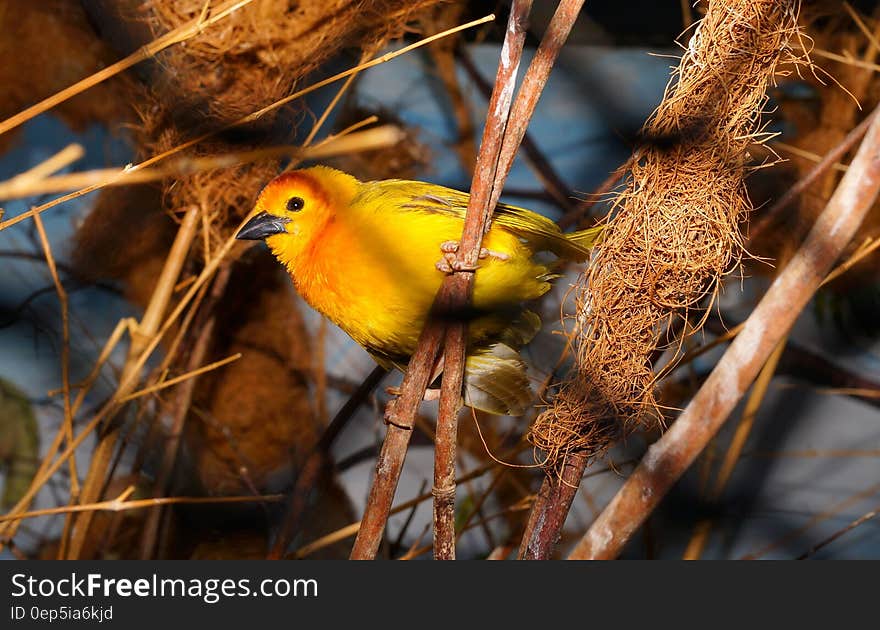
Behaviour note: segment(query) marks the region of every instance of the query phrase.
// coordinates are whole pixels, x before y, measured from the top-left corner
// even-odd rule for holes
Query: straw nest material
[[[577,313],[572,335],[577,369],[530,430],[531,443],[548,455],[546,465],[553,468],[575,449],[593,455],[603,452],[615,439],[641,425],[656,426],[659,413],[653,390],[654,378],[650,357],[675,317],[686,317],[713,299],[722,276],[735,268],[743,252],[740,226],[752,209],[744,185],[750,143],[761,140],[760,116],[766,101],[766,91],[781,61],[794,60],[790,46],[797,33],[798,0],[713,0],[694,32],[662,102],[644,128],[644,139],[623,190],[616,198],[603,242],[597,247],[585,279],[576,289]]]
[[[440,0],[320,0],[292,1],[288,0],[256,0],[211,27],[183,46],[175,46],[160,54],[159,61],[168,70],[160,73],[156,91],[171,96],[179,109],[207,105],[207,114],[218,120],[231,120],[244,116],[289,94],[294,83],[314,70],[345,47],[354,46],[368,51],[406,32],[419,11],[436,4]],[[156,0],[150,3],[151,11],[145,18],[155,37],[200,16],[205,6],[205,0]]]

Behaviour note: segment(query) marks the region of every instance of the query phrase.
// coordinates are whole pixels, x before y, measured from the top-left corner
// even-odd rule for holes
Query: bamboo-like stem
[[[494,88],[489,102],[486,123],[474,171],[471,192],[457,258],[463,268],[476,269],[481,242],[501,189],[506,172],[499,173],[499,162],[509,118],[525,36],[525,26],[531,7],[531,0],[512,4]],[[455,462],[458,425],[457,418],[461,403],[468,329],[466,322],[456,320],[447,327],[443,359],[444,371],[441,388],[435,443],[433,533],[435,559],[455,559]],[[464,312],[470,300],[474,275],[472,271],[454,273],[444,281],[444,288],[448,293],[447,304],[450,313]]]
[[[143,356],[150,344],[150,340],[156,336],[195,234],[198,223],[198,208],[190,208],[184,217],[148,305],[141,320],[133,332],[128,354],[114,399],[120,404],[131,393],[139,379]],[[95,448],[84,483],[81,496],[82,503],[94,503],[99,500],[106,480],[106,476],[119,433],[118,428],[112,428],[101,437]],[[93,512],[87,511],[77,516],[68,556],[69,560],[78,558],[84,546]]]
[[[0,134],[5,133],[44,112],[100,83],[157,54],[166,48],[185,41],[197,35],[210,26],[248,4],[253,0],[230,0],[220,5],[209,17],[204,13],[156,39],[125,58],[107,67],[5,120],[0,123]]]
[[[850,167],[804,242],[747,320],[742,331],[733,342],[696,395],[669,430],[653,445],[634,472],[580,541],[569,557],[575,559],[615,557],[673,484],[690,465],[720,427],[756,376],[774,348],[786,334],[856,232],[863,219],[874,203],[880,190],[880,118],[874,117]]]
[[[161,461],[154,486],[154,498],[162,497],[167,490],[176,461],[185,421],[188,414],[197,380],[193,374],[191,378],[187,379],[177,392],[169,415],[171,416]],[[187,372],[193,373],[199,370],[199,366],[203,363],[212,341],[216,318],[210,313],[201,327],[187,361]],[[163,512],[163,509],[151,511],[144,524],[141,540],[141,559],[150,559],[153,555]],[[211,313],[225,290],[231,273],[232,265],[227,265],[218,272],[211,288],[209,299],[204,312]],[[160,384],[167,386],[168,380]]]
[[[59,277],[51,247],[41,217],[35,215],[35,225],[43,248],[46,261],[60,303],[62,320],[62,336],[61,359],[62,387],[64,418],[62,423],[65,441],[69,444],[73,439],[74,432],[70,390],[70,341],[68,296]],[[78,501],[80,490],[79,478],[75,456],[71,456],[69,463],[70,489],[69,503],[74,504]],[[59,549],[59,558],[63,558],[69,536],[71,523],[68,519],[62,532]],[[59,164],[63,160],[56,160],[54,164]],[[34,174],[33,168],[29,173]],[[62,154],[56,154],[56,158]]]
[[[508,125],[522,50],[525,40],[525,26],[531,6],[531,0],[513,2],[507,29],[479,152],[477,158],[463,230],[456,259],[466,271],[455,272],[446,278],[440,292],[445,299],[441,302],[453,320],[455,313],[465,312],[469,302],[482,239],[500,192],[507,171],[500,171],[502,150]],[[464,373],[468,325],[463,321],[451,321],[447,326],[443,359],[443,369],[435,443],[433,533],[435,559],[455,559],[455,464],[458,422]]]
[[[87,504],[67,506],[37,510],[15,514],[0,515],[0,523],[7,522],[19,522],[26,519],[52,515],[103,511],[116,512],[178,504],[211,504],[255,502],[275,502],[283,500],[283,495],[279,494],[230,497],[167,497],[133,500],[125,500],[134,491],[134,487],[129,487],[121,496],[111,500]]]
[[[131,166],[98,169],[43,178],[19,180],[20,175],[0,184],[0,199],[13,199],[94,186],[109,187],[148,183],[171,177],[180,177],[206,171],[235,166],[272,158],[291,156],[299,160],[319,159],[361,151],[370,151],[396,145],[404,136],[404,132],[398,127],[391,124],[334,138],[311,147],[295,145],[285,145],[204,157],[184,157],[173,160],[160,167],[135,168]],[[24,213],[0,225],[13,225],[22,216],[29,213]]]
[[[414,424],[415,415],[429,382],[445,333],[442,321],[431,318],[420,334],[416,352],[411,357],[401,388],[401,395],[387,404],[385,410],[386,436],[377,460],[376,476],[372,485],[364,515],[356,531],[357,537],[351,553],[351,559],[373,559],[378,551],[387,521]]]

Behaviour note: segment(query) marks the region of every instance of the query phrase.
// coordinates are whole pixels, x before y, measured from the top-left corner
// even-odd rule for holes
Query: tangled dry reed
[[[761,116],[766,100],[766,90],[783,62],[797,62],[789,47],[798,36],[799,0],[711,0],[705,18],[698,24],[661,103],[643,130],[644,136],[625,186],[613,203],[605,239],[596,250],[586,276],[576,289],[577,313],[572,333],[577,368],[530,430],[529,439],[547,456],[546,467],[555,469],[569,453],[578,451],[595,456],[639,425],[655,426],[660,416],[653,389],[655,378],[650,359],[671,322],[712,301],[722,276],[737,267],[744,248],[740,228],[752,208],[743,183],[749,164],[748,146],[762,138]]]

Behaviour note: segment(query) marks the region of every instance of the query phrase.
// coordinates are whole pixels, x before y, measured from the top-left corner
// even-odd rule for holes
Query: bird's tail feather
[[[524,361],[516,350],[503,343],[496,343],[485,347],[473,349],[466,358],[464,385],[464,400],[466,405],[497,415],[521,415],[526,411],[532,401],[532,395]]]
[[[591,249],[597,242],[600,238],[604,229],[604,224],[590,228],[574,232],[564,234],[567,241],[588,256]]]

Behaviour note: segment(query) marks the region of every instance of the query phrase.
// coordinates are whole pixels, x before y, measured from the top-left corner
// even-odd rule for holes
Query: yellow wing
[[[493,224],[527,241],[535,251],[549,251],[566,260],[582,261],[588,258],[590,250],[602,231],[602,226],[571,233],[563,233],[554,221],[532,211],[500,202],[493,213]],[[438,185],[415,181],[393,179],[362,183],[357,201],[369,202],[374,199],[383,203],[417,211],[449,214],[464,220],[470,194]]]

